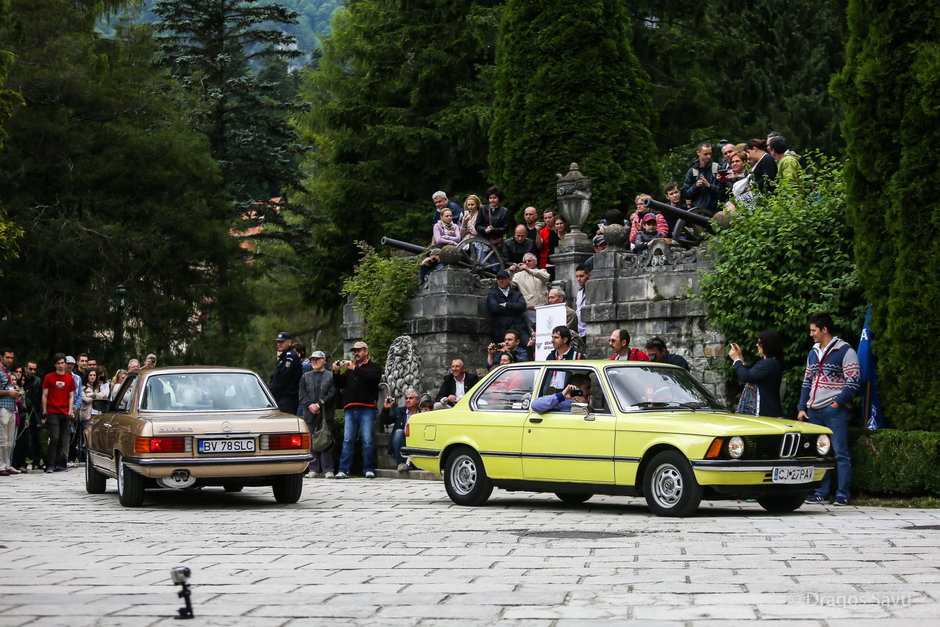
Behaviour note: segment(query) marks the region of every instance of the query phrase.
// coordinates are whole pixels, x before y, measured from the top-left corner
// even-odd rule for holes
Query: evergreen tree
[[[4,124],[22,102],[21,97],[14,91],[2,88],[6,79],[14,54],[7,49],[0,49],[0,147],[5,136]],[[22,230],[13,223],[6,220],[5,211],[0,205],[0,278],[4,273],[2,263],[17,256],[17,240],[22,234]],[[0,0],[0,27],[6,27],[9,17],[9,0]]]
[[[16,342],[21,353],[39,357],[64,349],[93,351],[102,360],[112,357],[114,287],[121,283],[128,289],[125,336],[129,336],[128,349],[177,353],[198,336],[205,301],[213,301],[210,269],[239,251],[225,224],[214,218],[225,205],[219,176],[204,138],[190,131],[181,113],[191,105],[174,83],[151,66],[156,47],[148,31],[134,28],[113,41],[98,40],[93,31],[96,14],[71,0],[13,0],[15,23],[0,32],[0,38],[16,55],[7,84],[23,95],[25,103],[8,123],[9,137],[0,156],[0,203],[9,208],[10,218],[24,230],[20,258],[6,266],[7,274],[0,282],[0,293],[10,295],[0,301],[0,334]]]
[[[850,34],[843,71],[833,82],[833,90],[845,104],[846,116],[842,127],[848,149],[847,183],[850,219],[855,229],[855,254],[860,276],[873,309],[872,323],[883,400],[888,418],[897,427],[912,429],[940,430],[940,379],[932,368],[924,368],[928,353],[914,354],[912,347],[938,335],[937,312],[940,307],[940,241],[932,236],[940,224],[940,206],[935,191],[940,183],[940,172],[929,156],[940,140],[940,23],[936,3],[911,0],[867,2],[850,0],[848,14]]]
[[[569,162],[577,161],[583,173],[594,180],[593,206],[601,213],[627,202],[635,193],[654,191],[658,183],[650,156],[654,147],[649,130],[651,105],[648,80],[630,46],[630,20],[623,3],[618,0],[508,0],[504,10],[498,47],[496,91],[490,149],[491,179],[503,187],[511,203],[521,208],[530,203],[544,208],[556,204],[554,173],[566,173]]]
[[[311,111],[297,120],[303,139],[314,147],[304,167],[311,173],[306,183],[310,193],[306,200],[315,213],[314,246],[304,261],[308,295],[321,304],[337,304],[343,275],[351,271],[357,256],[356,239],[377,244],[382,234],[419,243],[430,240],[433,192],[441,188],[460,202],[466,193],[479,193],[486,183],[481,173],[486,163],[486,124],[490,94],[485,74],[493,58],[497,0],[353,0],[335,17],[331,36],[324,41],[323,56],[304,82],[303,98],[312,103]]]

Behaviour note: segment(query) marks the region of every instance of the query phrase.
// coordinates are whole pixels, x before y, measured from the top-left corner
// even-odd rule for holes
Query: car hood
[[[828,428],[793,419],[775,418],[704,411],[683,411],[655,412],[651,411],[625,414],[618,421],[618,429],[722,436],[741,435],[772,435],[795,431],[806,433],[832,433]]]

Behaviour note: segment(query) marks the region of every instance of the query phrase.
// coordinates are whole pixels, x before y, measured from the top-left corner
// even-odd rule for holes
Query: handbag
[[[747,383],[744,387],[735,413],[746,415],[757,415],[759,404],[759,391],[756,385],[752,383]]]
[[[311,447],[314,451],[321,452],[331,448],[334,442],[333,437],[325,416],[324,417],[321,422],[320,428],[313,434]]]

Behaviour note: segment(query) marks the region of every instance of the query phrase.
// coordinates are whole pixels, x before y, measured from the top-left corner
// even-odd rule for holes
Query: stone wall
[[[725,381],[717,364],[726,361],[724,338],[707,324],[704,302],[698,297],[698,275],[709,267],[698,249],[685,250],[658,244],[640,256],[613,247],[595,255],[594,270],[586,286],[587,303],[582,314],[588,325],[587,352],[589,357],[602,358],[610,356],[607,341],[613,328],[625,328],[630,332],[633,346],[642,348],[650,337],[659,336],[665,340],[671,352],[681,355],[689,361],[693,373],[719,400],[726,401]],[[489,322],[485,300],[487,291],[493,287],[493,281],[480,279],[465,270],[447,267],[429,275],[428,280],[411,302],[402,324],[401,333],[413,336],[421,356],[421,378],[427,391],[434,395],[453,357],[463,357],[469,368],[482,375],[485,371],[486,347],[489,342]],[[574,266],[584,258],[583,254],[560,258],[556,273],[572,301],[575,297]],[[347,305],[342,335],[348,346],[362,336],[360,322],[351,305]]]

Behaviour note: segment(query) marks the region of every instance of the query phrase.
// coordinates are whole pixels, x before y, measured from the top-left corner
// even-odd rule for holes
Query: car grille
[[[815,434],[805,437],[797,432],[790,432],[782,435],[762,436],[745,436],[745,454],[743,459],[758,460],[797,458],[813,458],[818,457],[815,444]]]

